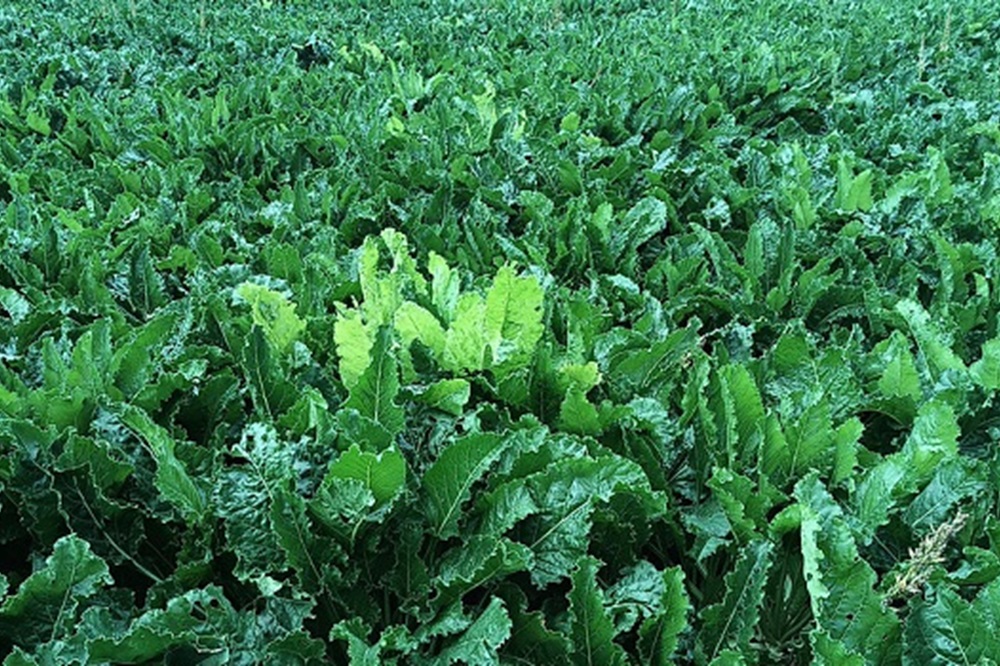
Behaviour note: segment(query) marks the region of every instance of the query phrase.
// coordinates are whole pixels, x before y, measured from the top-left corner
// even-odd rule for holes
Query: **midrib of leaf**
[[[69,584],[63,596],[58,613],[55,619],[49,641],[50,643],[55,640],[58,628],[70,594],[74,585],[75,574],[79,563],[75,558],[73,564],[69,578]]]
[[[470,488],[474,480],[479,477],[481,469],[491,463],[490,456],[488,455],[483,457],[477,465],[467,474],[462,486],[437,529],[438,537],[450,520],[452,516],[461,504],[465,492]]]
[[[659,369],[659,366],[662,365],[670,354],[669,351],[661,355],[654,362],[646,371],[640,384],[640,389],[647,389],[651,378]]]
[[[657,623],[656,629],[653,635],[653,638],[650,644],[650,658],[652,661],[652,655],[655,654],[660,643],[664,632],[665,619],[661,618]]]
[[[724,641],[729,628],[738,611],[741,607],[743,602],[743,598],[748,590],[751,586],[751,582],[754,578],[754,574],[761,561],[759,559],[754,565],[746,579],[746,584],[742,587],[739,595],[733,607],[732,611],[727,618],[726,622],[714,648],[711,656],[709,662],[713,661],[718,654]]]
[[[268,415],[273,418],[273,413],[271,409],[270,404],[265,387],[261,370],[261,360],[258,351],[254,351],[254,369],[251,371],[255,374],[265,409]]]
[[[77,480],[74,480],[74,488],[85,510],[88,514],[92,522],[102,533],[112,547],[121,555],[129,561],[142,573],[158,584],[162,584],[164,580],[144,566],[118,544],[100,522],[87,501],[80,488]]]
[[[381,424],[382,422],[380,418],[381,411],[382,393],[381,394],[383,376],[383,372],[386,354],[379,354],[377,361],[378,365],[376,369],[375,378],[374,410],[373,417],[375,421]]]
[[[914,528],[920,524],[925,518],[933,513],[938,508],[948,503],[950,496],[946,496],[942,499],[937,501],[913,521],[913,526]]]
[[[584,500],[584,501],[568,513],[553,526],[531,544],[530,548],[533,550],[544,541],[548,538],[580,510],[590,505],[590,500]]]
[[[585,620],[584,625],[584,631],[586,648],[587,660],[588,665],[593,666],[594,661],[593,656],[590,626],[590,621],[589,604],[583,603]]]
[[[954,622],[949,622],[946,624],[948,633],[954,642],[960,652],[964,666],[972,666],[972,664],[965,649],[954,628]]]

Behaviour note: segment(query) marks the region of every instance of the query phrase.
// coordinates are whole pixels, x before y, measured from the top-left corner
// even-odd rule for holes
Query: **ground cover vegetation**
[[[5,666],[89,664],[881,664],[987,664],[1000,662],[1000,522],[997,518],[1000,363],[1000,101],[1000,19],[994,2],[645,1],[641,0],[176,3],[145,0],[13,0],[0,6],[0,650]]]

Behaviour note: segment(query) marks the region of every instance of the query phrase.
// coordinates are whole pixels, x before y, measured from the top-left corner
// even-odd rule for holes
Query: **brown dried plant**
[[[939,525],[922,539],[916,548],[911,548],[903,570],[886,594],[888,599],[902,598],[920,594],[935,568],[944,561],[944,552],[949,542],[965,525],[968,515],[959,511],[952,519]]]

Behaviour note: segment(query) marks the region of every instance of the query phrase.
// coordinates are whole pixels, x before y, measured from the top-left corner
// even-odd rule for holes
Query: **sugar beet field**
[[[3,666],[168,665],[519,666],[1000,665],[1000,5],[994,0],[733,0],[242,0],[8,0],[0,5],[0,662]]]

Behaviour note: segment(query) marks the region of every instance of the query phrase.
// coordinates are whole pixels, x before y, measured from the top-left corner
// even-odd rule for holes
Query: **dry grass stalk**
[[[951,520],[941,524],[923,538],[917,547],[909,550],[909,557],[902,572],[887,593],[888,599],[919,595],[937,565],[944,561],[944,552],[949,542],[965,525],[968,515],[960,511]]]

